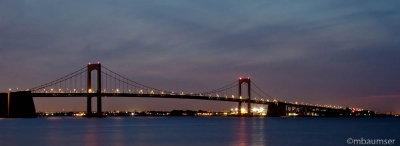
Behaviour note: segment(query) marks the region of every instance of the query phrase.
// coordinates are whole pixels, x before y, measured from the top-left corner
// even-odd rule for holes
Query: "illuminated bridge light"
[[[246,113],[248,112],[244,109],[246,108],[241,108],[241,113]]]
[[[232,98],[235,98],[234,94],[233,96],[232,94]]]

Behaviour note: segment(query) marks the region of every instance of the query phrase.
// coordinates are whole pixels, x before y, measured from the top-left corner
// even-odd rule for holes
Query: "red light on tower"
[[[353,113],[355,113],[355,110],[350,111]]]

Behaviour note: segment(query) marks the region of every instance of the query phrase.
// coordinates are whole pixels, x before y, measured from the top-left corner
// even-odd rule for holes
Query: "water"
[[[349,138],[373,138],[396,139],[396,145],[400,145],[400,118],[258,118],[218,117],[114,117],[100,118],[54,117],[50,118],[22,119],[0,119],[0,146],[27,145],[49,145],[53,146],[72,145],[92,146],[99,145],[186,145],[194,146],[199,145],[203,146],[220,145],[329,145],[348,145],[345,141]]]

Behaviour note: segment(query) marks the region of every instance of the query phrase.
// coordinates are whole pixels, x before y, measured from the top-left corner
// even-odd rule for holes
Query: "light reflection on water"
[[[53,117],[51,118],[23,119],[0,119],[0,146],[7,145],[81,145],[86,146],[109,145],[188,145],[235,145],[239,146],[254,145],[346,145],[346,139],[350,137],[357,138],[361,137],[388,138],[394,138],[400,142],[398,134],[400,118],[378,118],[374,119],[370,118],[245,118],[231,117],[227,118],[193,117],[123,117],[93,118]]]
[[[236,137],[234,141],[232,141],[231,145],[245,146],[248,145],[248,134],[250,134],[246,131],[248,130],[246,126],[247,126],[246,124],[246,120],[245,118],[241,118],[238,120],[238,124],[233,127],[235,129],[236,127],[237,131],[236,133],[235,131],[235,137]]]

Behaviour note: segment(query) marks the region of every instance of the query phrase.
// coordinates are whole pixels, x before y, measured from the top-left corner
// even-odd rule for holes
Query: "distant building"
[[[393,116],[398,115],[394,112],[386,112],[386,115],[391,115]]]

